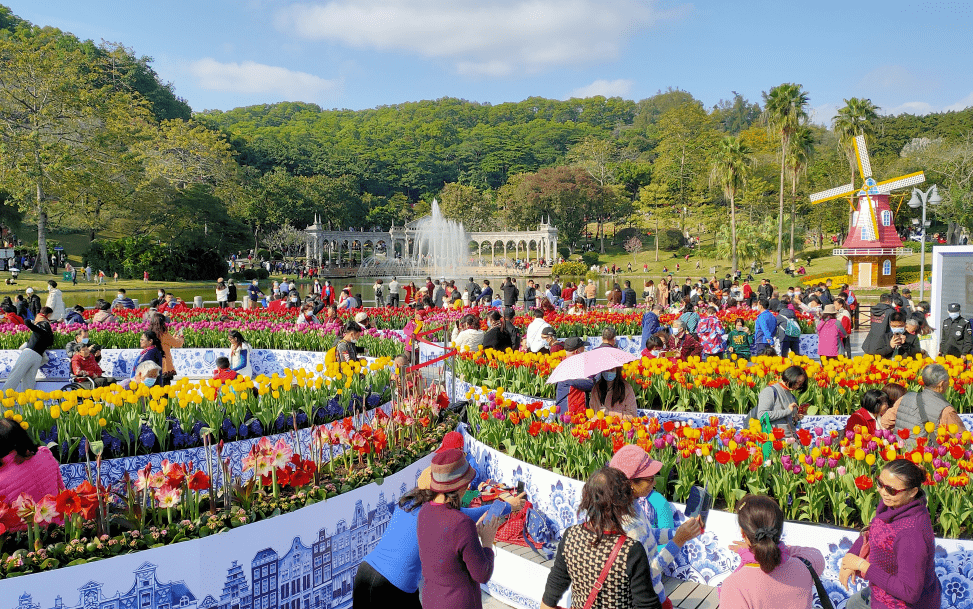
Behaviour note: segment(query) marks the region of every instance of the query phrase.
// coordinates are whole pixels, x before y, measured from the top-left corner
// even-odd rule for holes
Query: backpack
[[[800,326],[796,320],[792,318],[787,318],[784,331],[786,337],[795,338],[800,337],[802,332]]]

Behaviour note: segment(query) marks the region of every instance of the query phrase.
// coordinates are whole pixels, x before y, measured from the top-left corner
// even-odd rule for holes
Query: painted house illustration
[[[387,502],[380,492],[375,508],[371,509],[358,500],[351,521],[338,520],[334,533],[329,536],[325,528],[320,529],[316,540],[308,547],[296,536],[282,554],[273,548],[266,548],[257,552],[251,561],[249,584],[243,565],[235,559],[229,567],[219,596],[209,594],[200,602],[183,581],[161,583],[156,576],[157,565],[146,562],[134,571],[135,582],[128,591],[105,597],[102,582],[89,582],[79,589],[79,603],[68,605],[58,595],[52,607],[42,607],[25,592],[12,607],[0,599],[0,609],[121,609],[351,609],[354,576],[361,561],[378,543],[388,526],[395,502]]]

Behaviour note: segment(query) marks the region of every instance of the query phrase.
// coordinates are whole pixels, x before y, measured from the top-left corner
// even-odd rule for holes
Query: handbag
[[[867,560],[870,553],[870,533],[869,526],[867,526],[862,530],[861,534],[863,541],[862,545],[859,552],[859,557],[864,560]]]
[[[559,540],[556,526],[541,512],[535,509],[530,502],[526,501],[523,508],[519,511],[510,515],[508,519],[498,530],[496,536],[497,541],[528,547],[549,559],[553,558]]]
[[[798,557],[805,565],[808,569],[811,575],[822,609],[835,609],[826,590],[818,575],[809,561],[801,557]]]
[[[615,544],[603,568],[584,605],[584,609],[591,609],[595,601],[607,578],[611,568],[615,561],[626,539],[626,535],[619,535],[618,539]],[[564,609],[561,606],[557,609]],[[825,609],[834,609],[825,607]]]

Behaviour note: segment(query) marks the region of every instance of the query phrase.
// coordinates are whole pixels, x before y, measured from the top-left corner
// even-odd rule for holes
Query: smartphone
[[[806,416],[808,412],[810,407],[810,403],[802,403],[798,408],[798,414],[802,416]]]
[[[524,483],[522,480],[517,483],[516,487],[516,491],[518,496],[522,494],[524,491],[525,485],[524,487]]]
[[[494,519],[502,519],[505,511],[508,505],[503,501],[498,500],[490,504],[489,509],[486,515],[485,522]]]
[[[699,517],[705,527],[709,512],[712,506],[713,500],[707,489],[699,486],[692,486],[686,504],[686,509],[685,513],[688,518]]]

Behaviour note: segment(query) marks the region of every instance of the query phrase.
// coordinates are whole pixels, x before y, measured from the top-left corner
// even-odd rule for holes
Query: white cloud
[[[857,89],[872,90],[881,90],[900,91],[904,89],[914,91],[920,90],[929,86],[929,77],[925,77],[902,65],[884,65],[876,68],[865,75],[857,85]]]
[[[916,101],[904,103],[894,108],[887,110],[884,114],[895,115],[906,113],[916,115],[922,115],[931,113],[937,110],[930,104],[926,102]]]
[[[973,106],[973,91],[970,94],[958,102],[954,104],[945,107],[943,111],[960,111],[964,110],[969,107]]]
[[[284,99],[299,101],[313,101],[340,91],[342,81],[324,79],[308,73],[290,70],[286,68],[247,61],[239,63],[223,63],[211,58],[205,58],[189,63],[189,70],[197,79],[199,86],[204,89],[249,94],[278,94]]]
[[[627,38],[660,21],[680,18],[693,8],[688,4],[672,9],[661,9],[657,0],[332,0],[291,5],[278,11],[277,27],[303,38],[335,42],[358,48],[368,48],[383,51],[401,51],[452,62],[456,71],[464,75],[496,77],[520,73],[536,73],[554,66],[588,64],[618,58]]]
[[[611,97],[624,97],[629,93],[635,81],[627,79],[607,80],[601,78],[586,86],[578,88],[571,92],[569,97],[574,98],[585,98],[598,96]]]

